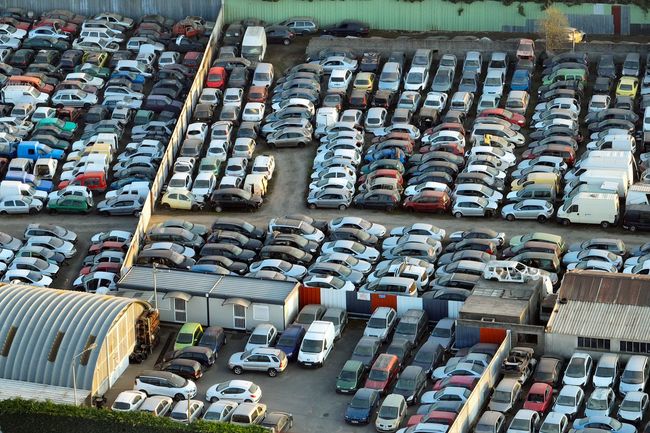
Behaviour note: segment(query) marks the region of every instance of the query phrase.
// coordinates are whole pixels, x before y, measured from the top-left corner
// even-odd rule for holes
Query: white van
[[[574,189],[579,186],[584,184],[595,185],[599,185],[608,184],[603,189],[615,191],[622,198],[626,197],[630,183],[627,173],[621,170],[589,169],[578,177],[570,181],[565,185],[564,192],[565,197]]]
[[[259,63],[256,67],[253,75],[252,82],[252,86],[257,86],[270,87],[274,80],[274,66],[270,63]]]
[[[335,338],[335,329],[332,322],[322,321],[313,321],[309,327],[305,335],[301,344],[297,359],[300,365],[305,366],[312,366],[321,367],[332,350]]]
[[[629,184],[631,185],[634,177],[634,158],[632,152],[628,151],[614,150],[592,150],[587,152],[577,161],[572,169],[567,172],[565,178],[568,182],[575,176],[570,175],[582,168],[610,169],[620,169],[626,171]]]
[[[629,134],[625,135],[617,135],[607,136],[597,140],[592,141],[587,144],[587,150],[616,150],[634,152],[636,151],[636,140],[632,135]]]
[[[557,211],[557,220],[566,225],[570,223],[599,224],[604,228],[614,225],[618,222],[620,210],[619,207],[619,199],[616,194],[586,193],[580,193],[564,203]]]
[[[21,104],[31,104],[35,105],[42,104],[47,104],[49,100],[49,94],[40,91],[32,86],[26,85],[11,85],[3,88],[0,92],[1,99],[3,103],[16,105]]]
[[[267,44],[265,29],[260,26],[251,26],[246,29],[242,43],[241,56],[251,61],[259,62],[263,60],[266,52]]]
[[[266,195],[268,188],[268,180],[266,176],[262,174],[248,174],[245,178],[243,189],[249,192],[253,195],[264,197]]]
[[[41,191],[37,190],[30,185],[23,183],[19,181],[9,181],[5,180],[5,181],[0,182],[0,199],[9,196],[26,196],[34,198],[37,198],[42,201],[45,202],[47,198],[47,194],[45,191]]]

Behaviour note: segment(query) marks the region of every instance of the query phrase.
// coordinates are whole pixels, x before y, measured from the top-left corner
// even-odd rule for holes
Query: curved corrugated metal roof
[[[104,339],[116,318],[132,303],[141,301],[104,295],[29,286],[17,284],[0,285],[0,378],[67,387],[73,387],[71,365],[73,357],[83,351],[89,343],[89,339],[94,336],[98,348],[92,349],[86,365],[82,365],[77,357],[77,388],[92,390],[93,374],[101,346]],[[60,340],[56,354],[52,361],[48,359],[56,339]],[[12,334],[14,334],[8,352],[4,352]]]

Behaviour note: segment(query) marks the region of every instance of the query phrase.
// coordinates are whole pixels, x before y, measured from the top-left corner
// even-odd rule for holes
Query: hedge
[[[7,433],[121,433],[181,433],[185,432],[206,433],[269,433],[267,429],[257,426],[242,426],[224,423],[217,423],[198,421],[188,425],[175,422],[167,418],[158,417],[142,412],[115,412],[103,409],[97,409],[89,407],[57,404],[50,402],[40,402],[18,399],[0,401],[0,433]]]

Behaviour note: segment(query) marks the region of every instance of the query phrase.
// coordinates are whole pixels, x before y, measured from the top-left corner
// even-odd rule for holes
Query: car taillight
[[[254,399],[258,397],[255,395],[250,395],[250,397]]]

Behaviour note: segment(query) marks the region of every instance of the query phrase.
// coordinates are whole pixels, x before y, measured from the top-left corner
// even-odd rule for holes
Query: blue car
[[[348,405],[345,414],[345,421],[350,424],[367,424],[369,423],[373,413],[378,407],[380,399],[380,394],[378,390],[367,388],[362,388],[357,390],[354,396]]]
[[[511,85],[511,90],[524,91],[529,91],[531,80],[530,71],[522,69],[517,69],[514,73],[512,78]]]
[[[121,71],[116,71],[111,74],[110,78],[124,78],[133,83],[141,84],[145,83],[145,78],[143,75],[134,73],[135,72]]]
[[[208,264],[195,264],[189,269],[193,272],[222,275],[228,275],[231,273],[224,268],[218,265]]]
[[[50,192],[53,190],[53,182],[49,180],[45,180],[37,178],[32,174],[27,172],[21,171],[11,171],[6,173],[5,180],[19,181],[22,183],[28,184],[32,186],[37,190],[41,191]]]
[[[635,427],[629,424],[619,422],[619,421],[613,418],[605,416],[592,416],[586,418],[576,419],[573,423],[574,429],[578,431],[588,429],[598,429],[611,432],[612,433],[636,433],[637,431]]]
[[[398,160],[403,163],[406,162],[406,156],[404,152],[400,149],[396,148],[388,148],[369,153],[364,156],[364,160],[367,162],[372,162],[376,160],[383,159],[393,159]]]
[[[290,361],[296,360],[300,347],[300,346],[306,332],[302,326],[298,325],[291,325],[282,332],[275,346],[275,348],[282,350]]]

